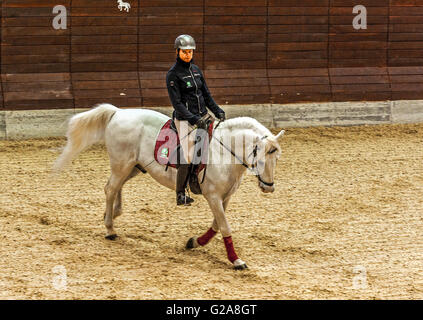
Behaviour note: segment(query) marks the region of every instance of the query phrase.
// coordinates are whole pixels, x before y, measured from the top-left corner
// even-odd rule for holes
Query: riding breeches
[[[185,160],[188,164],[192,163],[194,152],[195,141],[196,131],[198,130],[194,130],[194,126],[190,125],[188,121],[182,120],[174,119],[175,125],[177,129],[181,147],[182,147],[183,153]],[[182,156],[181,160],[182,162]]]

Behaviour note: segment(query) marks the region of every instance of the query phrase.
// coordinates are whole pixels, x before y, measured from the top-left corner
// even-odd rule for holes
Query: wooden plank
[[[133,89],[137,89],[139,88],[139,84],[138,79],[134,80],[121,80],[115,81],[111,80],[105,81],[83,81],[79,80],[77,81],[73,80],[73,89],[76,90],[102,89],[113,89],[118,88]]]
[[[306,77],[324,77],[324,78],[328,77],[328,70],[325,66],[325,68],[306,68],[300,69],[302,68],[288,69],[269,69],[268,72],[269,78],[280,77],[297,77],[301,76]],[[268,80],[272,81],[274,80],[270,79]]]
[[[390,67],[388,68],[389,72],[389,74],[394,75],[416,75],[423,74],[423,67],[421,66],[408,66],[404,67]]]
[[[277,57],[270,57],[268,61],[268,68],[275,69],[288,68],[286,69],[293,68],[320,68],[327,67],[328,63],[327,59],[280,59]]]
[[[387,51],[385,50],[361,50],[359,49],[355,50],[351,50],[353,49],[346,50],[347,48],[343,50],[330,50],[329,56],[330,55],[331,60],[340,59],[353,59],[351,60],[358,59],[384,59],[386,60],[387,55]]]
[[[303,42],[301,43],[308,42],[324,42],[328,41],[328,36],[327,32],[322,32],[320,33],[303,33],[293,34],[289,33],[283,34],[269,34],[268,37],[268,43],[271,44],[281,42],[285,43],[290,42]]]
[[[390,87],[389,83],[380,83],[372,84],[364,83],[354,84],[348,83],[350,84],[332,84],[332,92],[335,93],[351,93],[358,92],[362,93],[369,92],[390,92]]]
[[[34,46],[55,45],[69,45],[69,36],[29,36],[25,37],[17,36],[3,36],[2,39],[2,45],[19,46],[26,46],[30,45]]]
[[[270,98],[269,94],[257,94],[251,95],[247,94],[243,95],[235,95],[235,91],[233,95],[227,95],[223,96],[215,95],[213,96],[215,101],[224,108],[225,105],[230,104],[245,105],[249,104],[266,103],[270,103]]]
[[[329,68],[329,72],[331,76],[331,77],[344,76],[353,76],[374,75],[387,75],[388,73],[388,68],[384,67],[362,67],[358,68]]]
[[[332,94],[329,92],[324,93],[320,92],[304,92],[298,95],[295,93],[284,93],[276,95],[272,95],[271,98],[271,102],[280,104],[297,102],[295,103],[304,102],[325,102],[332,101]]]
[[[102,16],[96,17],[88,16],[86,17],[72,17],[71,21],[72,25],[72,34],[73,32],[73,28],[80,26],[117,26],[138,27],[138,17],[127,16],[111,17]]]
[[[120,108],[124,107],[128,107],[139,108],[141,105],[141,98],[125,97],[121,97],[117,98],[107,98],[107,100],[102,98],[75,98],[75,108],[90,108],[97,104],[102,102],[106,102],[114,105]]]
[[[403,92],[405,91],[396,92],[392,92],[391,100],[419,100],[423,99],[423,91],[419,90],[420,91],[415,91],[411,92],[409,91]]]
[[[328,16],[322,15],[324,16],[282,16],[284,17],[278,16],[269,16],[268,21],[269,25],[327,25],[328,23]]]
[[[225,70],[237,68],[242,69],[261,69],[266,68],[266,62],[265,60],[253,61],[244,60],[240,61],[235,60],[229,61],[210,61],[212,60],[204,62],[206,63],[206,70]]]
[[[336,92],[332,94],[332,101],[336,102],[353,101],[379,101],[390,100],[392,99],[392,95],[390,91],[386,91],[388,92],[366,92],[348,93],[344,92],[340,93]]]
[[[208,69],[203,71],[204,74],[207,82],[207,79],[220,78],[232,79],[245,78],[262,78],[267,77],[266,73],[266,69],[262,68],[264,69],[234,69],[220,70],[216,70]]]
[[[224,78],[220,79],[213,78],[209,79],[206,79],[209,88],[230,87],[239,87],[258,86],[260,87],[269,85],[268,84],[268,82],[267,78],[246,78],[230,79]],[[163,85],[163,83],[160,84]]]
[[[75,81],[109,81],[134,80],[138,80],[138,76],[137,72],[74,72],[72,75],[72,80]]]
[[[137,58],[136,53],[105,53],[101,54],[101,53],[96,54],[94,53],[84,54],[80,54],[72,53],[71,60],[72,64],[85,63],[89,63],[89,64],[102,62],[107,63],[128,63],[133,62],[133,66],[136,71],[136,66]]]
[[[58,54],[54,55],[4,55],[2,59],[1,63],[5,65],[28,64],[51,63],[64,63],[64,64],[68,63],[69,58],[69,54]]]
[[[329,85],[329,77],[280,77],[276,78],[272,78],[270,82],[271,86],[271,87],[276,86],[288,86],[293,85],[291,86],[312,85]]]
[[[247,7],[243,6],[227,7],[210,7],[206,6],[204,12],[206,17],[209,16],[220,16],[218,17],[227,16],[264,16],[267,14],[267,10],[265,6],[259,7]],[[197,12],[196,15],[201,15],[203,12]],[[192,13],[189,14],[192,15]]]
[[[8,103],[12,101],[22,101],[26,100],[30,101],[39,100],[58,100],[67,99],[72,100],[73,98],[68,89],[69,88],[64,88],[60,91],[57,90],[53,92],[49,91],[34,91],[28,92],[24,91],[12,92],[3,91],[5,103]]]
[[[301,1],[289,0],[269,0],[267,4],[271,7],[280,7],[284,6],[289,7],[296,7],[294,6],[301,7],[320,7],[320,6],[324,7],[328,7],[329,3],[329,0],[305,0]]]
[[[419,66],[423,65],[423,58],[393,58],[389,57],[388,62],[389,66]]]
[[[119,71],[126,72],[136,70],[136,62],[115,62],[105,63],[97,62],[85,63],[73,62],[71,66],[71,72],[115,72]]]
[[[47,74],[39,73],[27,73],[25,74],[2,74],[2,82],[4,83],[9,82],[13,83],[38,82],[51,82],[49,81],[58,82],[65,82],[70,80],[70,73],[45,73]]]
[[[2,72],[5,73],[37,73],[35,72],[44,73],[61,73],[69,71],[69,63],[43,63],[33,64],[23,64],[17,65],[13,64],[9,65],[5,64],[2,64]]]
[[[409,83],[423,83],[423,74],[419,75],[412,75],[406,74],[408,75],[391,75],[391,78],[392,84]]]
[[[208,7],[215,7],[213,6],[220,7],[236,7],[240,5],[240,2],[236,0],[205,0],[205,6]],[[266,0],[249,0],[248,2],[248,6],[253,7],[261,7],[266,6]],[[308,1],[310,0],[306,0],[304,1]]]
[[[288,60],[297,60],[295,59],[302,60],[324,60],[328,58],[328,54],[327,50],[305,51],[283,51],[269,50],[269,54],[271,61]]]
[[[115,36],[122,35],[137,35],[137,27],[135,26],[117,25],[119,26],[92,26],[86,25],[84,26],[72,26],[72,36],[92,36],[94,37],[104,35],[111,35]]]
[[[361,0],[361,4],[367,7],[385,7],[389,5],[389,0]],[[331,0],[331,6],[334,7],[353,7],[358,3],[354,0]]]
[[[74,95],[78,100],[83,99],[90,99],[88,98],[97,99],[100,101],[104,101],[104,99],[112,99],[114,98],[119,99],[126,98],[124,99],[131,98],[140,98],[140,91],[137,89],[128,89],[118,89],[96,90],[74,90]]]
[[[72,36],[72,44],[81,45],[89,45],[108,44],[112,43],[116,45],[120,45],[137,44],[137,35],[87,35],[85,36]]]
[[[248,24],[255,25],[266,25],[267,20],[265,15],[261,16],[256,15],[250,16],[231,16],[227,15],[229,16],[205,16],[204,19],[204,24],[207,25],[213,25],[217,24],[222,25],[250,25]],[[200,20],[199,23],[202,23],[202,20]],[[195,24],[195,20],[193,23]],[[182,20],[185,21],[187,20]]]
[[[24,83],[16,82],[3,82],[3,88],[4,92],[15,92],[13,93],[22,92],[28,92],[47,91],[51,92],[54,91],[55,93],[60,92],[68,91],[70,94],[70,81],[64,82],[56,82],[52,81],[46,82],[42,82],[36,81],[38,82],[22,82]]]
[[[345,85],[366,84],[389,84],[389,79],[388,75],[363,75],[359,76],[337,76],[331,77],[331,84],[334,85]]]
[[[18,100],[8,101],[4,106],[4,110],[30,110],[51,109],[70,109],[74,107],[73,100],[71,99],[59,99],[53,100],[33,99],[31,100]]]
[[[332,68],[354,67],[358,68],[359,67],[367,67],[371,66],[382,67],[386,67],[387,63],[386,59],[339,59],[337,60],[329,61],[329,67]]]
[[[293,93],[297,95],[301,95],[303,93],[310,93],[314,92],[319,93],[330,93],[331,91],[331,86],[328,84],[322,84],[318,85],[271,85],[270,87],[272,96],[273,95],[284,94],[289,93]]]

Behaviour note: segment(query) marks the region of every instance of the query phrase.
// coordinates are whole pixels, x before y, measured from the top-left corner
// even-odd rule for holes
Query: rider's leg
[[[189,134],[190,131],[192,131],[193,127],[189,125],[188,121],[180,121],[175,118],[175,125],[178,131],[178,133],[181,144],[183,155],[179,157],[181,159],[177,174],[176,189],[176,197],[177,205],[189,205],[195,200],[185,195],[185,189],[187,185],[188,181],[188,177],[190,172],[190,165],[192,161],[192,149],[194,145],[194,141],[192,137],[193,133]]]
[[[181,164],[178,169],[177,173],[176,190],[176,195],[177,205],[188,205],[194,201],[193,199],[185,195],[185,189],[187,185],[190,166],[189,164]]]

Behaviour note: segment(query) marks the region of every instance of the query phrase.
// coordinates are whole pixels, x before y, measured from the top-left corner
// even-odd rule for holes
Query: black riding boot
[[[176,195],[177,205],[189,205],[193,202],[195,200],[185,195],[185,189],[187,185],[189,172],[190,170],[190,164],[181,164],[178,169],[177,173],[176,190]]]

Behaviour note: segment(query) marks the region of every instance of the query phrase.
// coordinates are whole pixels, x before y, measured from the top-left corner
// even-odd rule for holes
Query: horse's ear
[[[286,130],[282,130],[275,136],[276,140],[278,140],[284,135],[285,131]]]

